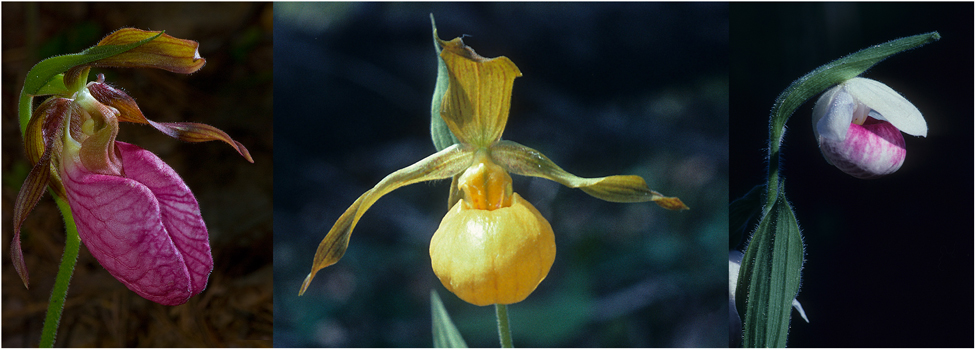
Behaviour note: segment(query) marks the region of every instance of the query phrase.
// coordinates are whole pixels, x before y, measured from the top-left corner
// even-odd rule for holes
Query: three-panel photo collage
[[[0,3],[2,60],[2,247],[2,348],[54,347],[277,348],[504,347],[555,348],[789,347],[810,348],[973,348],[976,214],[975,7],[973,2],[621,2],[6,2]]]

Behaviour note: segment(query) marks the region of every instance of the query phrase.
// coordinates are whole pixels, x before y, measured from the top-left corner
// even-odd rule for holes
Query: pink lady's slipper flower
[[[877,178],[894,172],[900,168],[904,161],[906,154],[905,142],[901,132],[916,136],[926,136],[927,130],[926,122],[917,108],[891,88],[877,81],[865,78],[855,77],[840,84],[824,93],[815,104],[813,115],[814,132],[823,155],[827,161],[846,173],[858,178],[867,179]]]
[[[207,230],[196,199],[182,179],[156,155],[137,146],[116,140],[120,121],[148,124],[170,136],[188,142],[219,140],[230,144],[248,161],[253,162],[245,147],[215,127],[196,123],[158,123],[147,119],[131,97],[124,92],[105,83],[101,73],[96,81],[85,84],[90,66],[150,67],[186,74],[201,69],[205,62],[198,54],[196,42],[127,27],[109,35],[96,46],[123,45],[150,39],[147,43],[120,54],[69,69],[63,79],[67,91],[56,93],[37,107],[26,127],[25,142],[29,159],[34,165],[17,198],[15,212],[15,237],[11,247],[16,269],[27,286],[28,276],[20,245],[20,226],[49,185],[54,195],[67,200],[81,240],[102,266],[127,287],[146,299],[165,305],[182,304],[205,288],[213,265]]]

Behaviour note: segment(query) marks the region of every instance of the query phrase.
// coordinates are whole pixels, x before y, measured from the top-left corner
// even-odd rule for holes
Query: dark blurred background
[[[193,144],[171,139],[149,126],[121,123],[118,140],[136,144],[155,153],[177,171],[195,194],[208,227],[215,264],[207,289],[184,305],[172,307],[159,305],[141,298],[112,277],[83,247],[71,284],[56,344],[60,347],[176,347],[271,346],[272,330],[272,212],[273,174],[272,7],[270,3],[3,3],[2,113],[3,289],[3,347],[37,347],[47,304],[64,247],[64,225],[54,203],[47,194],[24,223],[22,244],[32,283],[26,290],[12,266],[9,254],[14,198],[31,167],[26,160],[17,122],[17,101],[25,74],[38,60],[55,55],[78,52],[97,43],[102,37],[123,26],[164,31],[176,37],[198,41],[200,54],[208,60],[205,67],[190,76],[149,69],[92,69],[91,80],[101,71],[109,82],[129,92],[149,119],[161,122],[189,121],[211,124],[223,130],[248,148],[256,163],[248,163],[226,144],[215,142]]]
[[[926,119],[930,131],[925,138],[905,136],[908,150],[904,166],[895,173],[876,180],[858,180],[836,169],[822,158],[812,132],[812,100],[800,107],[788,123],[782,149],[781,176],[805,238],[806,252],[802,286],[798,297],[811,321],[808,325],[794,312],[788,346],[795,347],[973,347],[973,168],[973,84],[973,3],[931,3],[865,4],[842,3],[796,4],[732,4],[730,17],[731,61],[730,107],[735,128],[730,130],[731,196],[737,199],[755,185],[764,184],[769,111],[777,95],[796,79],[819,66],[866,47],[902,37],[939,30],[942,40],[889,58],[862,75],[886,83],[916,105]]]
[[[728,184],[728,5],[719,3],[697,4],[342,3],[338,4],[276,3],[275,8],[275,72],[277,132],[283,147],[276,152],[278,180],[275,196],[275,347],[431,347],[430,291],[436,289],[470,347],[497,347],[498,339],[493,308],[469,305],[444,289],[430,268],[429,240],[447,209],[448,181],[411,185],[384,196],[361,218],[343,260],[319,273],[306,294],[299,298],[296,293],[309,270],[316,247],[341,213],[359,196],[386,175],[435,152],[429,135],[430,103],[437,70],[429,14],[435,15],[442,40],[467,34],[464,40],[485,57],[508,56],[525,76],[516,79],[508,127],[503,137],[540,150],[566,170],[585,178],[627,173],[643,176],[651,188],[682,199],[692,210],[672,213],[650,203],[622,204],[605,202],[546,180],[514,176],[514,189],[541,211],[555,229],[558,254],[550,275],[531,296],[509,308],[516,347],[722,347],[727,344],[726,259]]]

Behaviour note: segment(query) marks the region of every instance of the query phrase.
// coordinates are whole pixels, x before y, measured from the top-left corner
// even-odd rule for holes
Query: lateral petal
[[[23,255],[20,237],[20,231],[24,221],[42,197],[46,188],[50,184],[55,195],[63,196],[63,189],[59,179],[53,179],[52,168],[52,157],[60,151],[55,145],[55,141],[61,138],[62,131],[60,127],[71,102],[63,99],[50,99],[41,105],[51,103],[53,107],[43,109],[46,114],[36,116],[30,120],[25,135],[25,143],[28,150],[28,157],[34,165],[21,187],[15,200],[14,215],[14,235],[11,245],[11,254],[15,269],[27,288],[29,283],[29,276]],[[42,152],[35,161],[31,152],[39,143]]]
[[[121,90],[117,89],[106,83],[93,82],[88,85],[89,92],[100,102],[111,107],[118,109],[120,113],[119,120],[125,122],[131,122],[145,124],[149,124],[158,130],[171,137],[188,142],[222,141],[232,146],[247,160],[254,163],[246,147],[231,138],[228,134],[217,128],[206,124],[186,122],[164,123],[155,122],[145,117],[132,97]]]
[[[530,148],[508,140],[502,140],[491,147],[491,158],[511,172],[525,176],[539,177],[551,180],[572,188],[578,188],[590,195],[606,201],[627,203],[652,201],[663,208],[671,210],[680,210],[689,209],[678,197],[667,197],[649,188],[642,177],[631,175],[620,175],[596,178],[581,178],[565,171],[540,152]]]
[[[14,226],[14,236],[11,245],[11,254],[15,269],[26,287],[28,286],[29,277],[22,250],[20,236],[21,226],[43,195],[48,183],[50,175],[50,152],[45,152],[38,163],[34,165],[18,193],[15,202],[14,216],[13,220]]]
[[[398,188],[415,183],[452,177],[465,169],[471,162],[474,152],[472,148],[459,144],[454,144],[405,168],[399,170],[387,176],[371,189],[359,197],[338,219],[326,236],[319,245],[315,254],[311,271],[302,284],[299,295],[304,294],[315,275],[317,271],[336,263],[344,254],[348,245],[351,233],[361,217],[380,197]]]

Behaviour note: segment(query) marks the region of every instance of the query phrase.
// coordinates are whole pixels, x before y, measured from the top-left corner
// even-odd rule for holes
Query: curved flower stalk
[[[352,230],[365,212],[380,197],[399,187],[423,181],[453,178],[449,201],[450,209],[431,239],[430,252],[433,270],[445,287],[462,299],[474,305],[509,304],[524,300],[547,275],[555,257],[555,241],[551,226],[532,204],[513,191],[510,173],[545,178],[573,188],[578,188],[595,197],[612,202],[641,202],[652,201],[669,210],[689,209],[680,199],[663,195],[650,189],[640,176],[613,176],[598,178],[581,178],[566,172],[538,151],[501,138],[508,116],[513,83],[522,74],[512,61],[505,57],[483,58],[457,38],[450,41],[437,40],[435,30],[435,39],[440,49],[440,56],[446,68],[448,85],[442,99],[435,98],[434,105],[439,105],[440,117],[457,142],[414,164],[389,175],[355,201],[339,218],[320,244],[314,258],[311,271],[302,284],[299,295],[304,294],[318,271],[337,262],[346,250]]]
[[[813,121],[815,135],[826,160],[848,174],[863,178],[873,178],[896,171],[902,164],[905,154],[902,132],[924,137],[927,130],[924,119],[914,106],[888,87],[875,81],[857,77],[867,70],[892,55],[940,40],[939,32],[930,32],[902,38],[871,46],[823,65],[794,81],[775,99],[770,116],[767,179],[765,184],[766,202],[757,201],[757,187],[729,207],[737,214],[733,219],[741,224],[748,222],[750,213],[760,213],[759,225],[752,233],[740,265],[738,259],[730,254],[730,296],[730,305],[738,311],[731,323],[741,320],[741,339],[743,347],[786,347],[790,327],[792,305],[806,318],[796,299],[800,286],[802,268],[806,259],[803,238],[795,213],[784,192],[785,181],[780,175],[780,151],[789,117],[806,101],[825,91],[815,105]],[[733,250],[740,243],[738,239],[729,242]]]
[[[927,125],[919,110],[902,96],[886,85],[871,79],[855,77],[840,84],[822,94],[815,105],[813,115],[814,133],[824,157],[827,161],[846,173],[858,178],[869,179],[880,177],[894,172],[900,168],[904,161],[907,152],[902,132],[915,136],[926,136]]]
[[[15,201],[14,238],[11,247],[15,268],[27,287],[29,279],[20,244],[20,229],[27,216],[48,188],[55,197],[67,201],[81,240],[102,266],[131,290],[149,300],[166,305],[182,304],[205,288],[213,265],[208,234],[196,199],[176,172],[155,155],[132,144],[116,141],[120,121],[148,124],[170,136],[188,142],[218,140],[231,144],[248,162],[253,162],[246,148],[222,131],[209,125],[194,123],[157,123],[146,118],[133,99],[124,92],[105,83],[103,75],[99,74],[96,81],[86,83],[90,67],[138,67],[155,68],[186,74],[199,70],[206,62],[199,55],[196,42],[172,37],[161,33],[124,28],[107,36],[95,46],[80,54],[60,56],[43,61],[33,68],[28,76],[42,79],[25,82],[20,109],[29,108],[34,96],[52,95],[29,114],[23,129],[28,159],[34,165]]]

